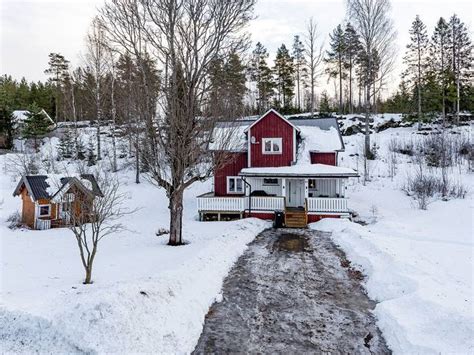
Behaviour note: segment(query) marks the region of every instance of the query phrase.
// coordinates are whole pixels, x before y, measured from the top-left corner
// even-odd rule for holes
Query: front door
[[[296,180],[288,179],[287,182],[288,186],[287,187],[287,205],[290,207],[304,207],[304,180]]]

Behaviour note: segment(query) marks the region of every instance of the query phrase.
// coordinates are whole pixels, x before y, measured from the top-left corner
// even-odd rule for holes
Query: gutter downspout
[[[244,180],[245,185],[249,187],[249,197],[248,195],[249,203],[249,216],[251,212],[251,199],[252,187],[250,183],[248,183],[245,177],[242,177],[243,182]],[[244,212],[245,214],[245,209]]]

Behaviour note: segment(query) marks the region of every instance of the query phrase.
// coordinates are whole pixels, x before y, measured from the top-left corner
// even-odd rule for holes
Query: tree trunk
[[[175,246],[183,244],[182,237],[182,228],[183,206],[183,190],[179,189],[172,192],[170,198],[170,207],[169,205],[170,213],[170,234],[169,245]]]
[[[342,60],[339,56],[339,112],[342,116],[343,112],[343,108],[342,91]]]
[[[85,268],[86,272],[86,275],[83,284],[91,284],[92,282],[92,267],[93,266],[89,265]]]
[[[349,70],[349,105],[350,113],[353,114],[353,110],[352,93],[352,58],[350,59]]]

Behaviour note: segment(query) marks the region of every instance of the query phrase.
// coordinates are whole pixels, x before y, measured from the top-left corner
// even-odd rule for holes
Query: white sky
[[[92,18],[96,14],[96,10],[104,0],[0,0],[0,35],[1,41],[0,74],[9,74],[18,79],[24,76],[30,81],[45,80],[44,70],[47,66],[49,52],[60,52],[75,65],[79,64],[79,53],[83,50],[85,34]],[[344,20],[345,12],[345,0],[258,0],[255,11],[256,19],[251,22],[249,28],[254,46],[257,41],[261,41],[272,55],[283,42],[291,48],[294,34],[304,34],[306,21],[312,16],[318,24],[320,32],[326,43],[331,30]],[[456,12],[472,32],[473,6],[471,0],[392,0],[392,16],[398,33],[397,46],[399,50],[398,65],[393,78],[394,86],[398,83],[404,49],[408,41],[408,30],[416,14],[420,15],[430,33],[440,16],[447,18]],[[320,83],[324,85],[325,79]]]

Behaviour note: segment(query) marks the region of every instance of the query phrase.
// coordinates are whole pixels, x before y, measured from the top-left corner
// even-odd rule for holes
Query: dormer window
[[[262,153],[265,154],[282,154],[282,138],[263,138],[262,143],[263,141],[262,148]]]

